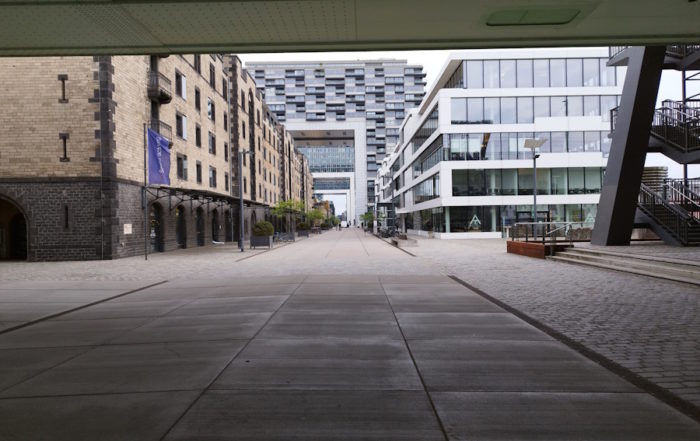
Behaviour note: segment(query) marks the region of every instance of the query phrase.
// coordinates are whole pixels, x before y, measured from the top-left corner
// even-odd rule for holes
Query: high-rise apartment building
[[[592,226],[600,196],[602,179],[610,146],[610,111],[618,105],[624,80],[624,69],[607,66],[608,48],[570,48],[560,49],[477,50],[452,54],[420,107],[410,112],[400,129],[400,140],[377,174],[380,201],[393,207],[399,227],[420,234],[433,234],[441,238],[500,237],[502,229],[519,221],[530,221],[532,217],[533,193],[537,188],[537,220],[585,222]],[[532,151],[524,147],[526,139],[545,142],[538,151],[536,186],[534,181]]]
[[[423,99],[425,85],[423,67],[418,65],[408,65],[405,60],[382,60],[368,61],[340,61],[291,63],[283,62],[251,63],[246,66],[254,75],[257,85],[270,109],[293,134],[298,149],[307,156],[314,179],[314,192],[320,194],[342,194],[347,196],[348,219],[357,221],[360,215],[375,203],[375,175],[379,165],[386,155],[387,146],[393,146],[398,140],[399,128],[407,110],[417,106]]]

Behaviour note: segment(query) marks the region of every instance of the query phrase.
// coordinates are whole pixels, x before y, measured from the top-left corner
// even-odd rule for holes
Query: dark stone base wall
[[[29,261],[104,260],[143,255],[145,247],[144,226],[144,211],[142,207],[142,187],[134,183],[122,182],[101,182],[97,179],[67,179],[59,182],[41,181],[0,181],[0,197],[16,205],[27,219]],[[196,212],[201,207],[204,221],[204,247],[213,246],[212,228],[218,228],[218,241],[226,242],[226,211],[232,210],[234,229],[233,240],[238,241],[239,222],[238,205],[219,204],[202,200],[185,200],[169,196],[157,198],[152,194],[148,194],[149,210],[154,203],[160,204],[162,211],[163,252],[179,249],[176,240],[176,207],[183,206],[186,223],[186,248],[199,247],[197,239]],[[246,237],[248,243],[251,229],[251,218],[253,211],[257,220],[265,220],[267,211],[265,207],[245,207]],[[212,225],[214,211],[219,212],[216,226]],[[125,224],[131,224],[131,234],[125,233]],[[68,206],[68,221],[66,229],[65,210]],[[148,253],[153,253],[149,236]],[[101,188],[104,198],[100,200]],[[150,237],[150,224],[147,232]]]
[[[0,197],[14,203],[25,216],[27,222],[28,242],[27,258],[31,261],[88,260],[102,259],[101,239],[103,231],[99,216],[100,208],[100,180],[76,180],[49,182],[35,181],[31,182],[11,181],[0,181]],[[66,223],[66,206],[69,217]]]

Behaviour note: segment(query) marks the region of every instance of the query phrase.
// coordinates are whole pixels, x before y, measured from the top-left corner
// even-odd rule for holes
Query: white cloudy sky
[[[420,64],[424,66],[428,88],[432,86],[435,79],[444,65],[450,50],[435,50],[431,51],[348,52],[292,53],[285,53],[243,54],[239,55],[243,62],[282,61],[350,60],[363,60],[383,58],[406,59],[409,64]],[[679,100],[681,96],[681,76],[679,72],[671,71],[665,71],[663,75],[658,100],[669,99]],[[661,154],[647,154],[647,165],[659,165],[669,167],[669,177],[682,177],[683,171],[682,167]],[[689,166],[688,177],[700,177],[700,165]],[[689,90],[689,95],[700,92],[700,84],[697,90]],[[344,205],[344,200],[335,202],[337,208]],[[340,209],[338,213],[344,210]]]

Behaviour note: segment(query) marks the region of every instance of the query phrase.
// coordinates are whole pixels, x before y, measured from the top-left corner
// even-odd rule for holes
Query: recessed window
[[[187,139],[187,117],[179,113],[176,113],[176,135],[181,138],[185,140]]]
[[[181,98],[186,100],[186,77],[179,72],[175,72],[175,80],[176,94]]]
[[[216,90],[216,81],[215,68],[213,64],[210,64],[209,81],[210,86],[215,90]]]
[[[187,161],[187,156],[185,155],[177,155],[177,175],[178,179],[185,180],[186,182],[187,178],[187,168],[188,170]]]
[[[208,145],[209,153],[215,155],[216,155],[216,139],[215,135],[210,132],[208,134]]]
[[[198,112],[201,110],[201,94],[199,88],[195,88],[195,107]]]
[[[201,127],[197,124],[195,128],[195,140],[196,146],[201,148]]]
[[[217,185],[216,180],[216,168],[209,166],[209,186],[212,188],[216,188]]]
[[[196,164],[196,180],[198,184],[201,184],[202,182],[202,166],[200,161],[197,161]]]

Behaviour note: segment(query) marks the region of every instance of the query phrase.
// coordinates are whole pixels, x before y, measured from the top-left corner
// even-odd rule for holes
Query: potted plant
[[[309,237],[309,232],[310,228],[308,223],[304,222],[301,222],[296,225],[296,231],[298,236],[301,237]]]
[[[253,227],[252,235],[250,244],[252,249],[258,246],[266,246],[270,248],[272,247],[273,240],[274,228],[270,222],[266,221],[258,221]]]

